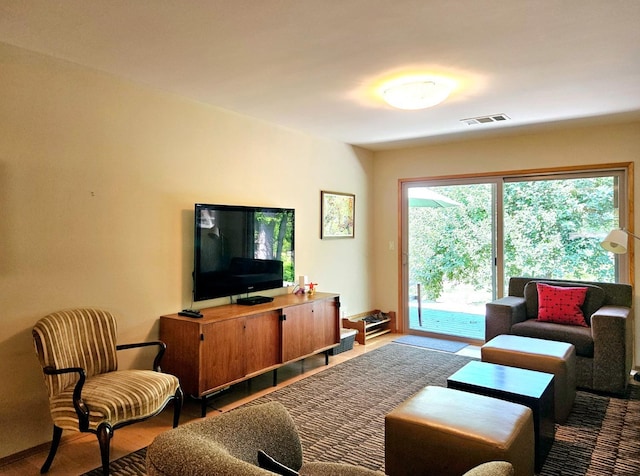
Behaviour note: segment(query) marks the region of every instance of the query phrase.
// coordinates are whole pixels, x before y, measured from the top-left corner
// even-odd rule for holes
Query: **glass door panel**
[[[473,339],[484,340],[484,324],[485,304],[494,298],[495,266],[493,205],[496,185],[490,183],[477,184],[422,186],[412,184],[406,188],[405,276],[407,329],[413,333],[425,332]]]
[[[616,282],[619,263],[615,255],[604,250],[599,244],[609,231],[619,226],[618,177],[610,175],[572,178],[565,177],[546,179],[504,182],[504,256],[505,284],[511,276],[528,276],[593,281]]]

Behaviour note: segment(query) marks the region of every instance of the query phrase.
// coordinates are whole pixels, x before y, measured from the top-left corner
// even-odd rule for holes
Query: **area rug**
[[[449,352],[453,353],[457,352],[467,346],[468,344],[460,342],[434,338],[411,335],[405,335],[394,340],[395,343],[415,346],[429,349]]]
[[[146,475],[146,463],[145,459],[146,455],[146,448],[143,448],[118,459],[110,462],[110,476],[142,476]],[[93,470],[82,476],[103,476],[102,467]]]
[[[392,343],[345,362],[271,393],[248,404],[253,405],[269,401],[279,401],[285,405],[296,422],[301,436],[305,459],[351,463],[373,469],[384,470],[384,415],[411,395],[427,385],[445,386],[447,377],[471,360],[467,357],[410,346]],[[627,398],[614,398],[578,391],[574,407],[567,423],[556,427],[556,438],[541,472],[540,476],[598,476],[602,475],[637,476],[640,462],[640,388],[632,385]],[[145,458],[136,452],[111,463],[111,474],[116,476],[145,474],[137,469],[137,463]],[[97,476],[101,473],[93,470],[89,476]]]

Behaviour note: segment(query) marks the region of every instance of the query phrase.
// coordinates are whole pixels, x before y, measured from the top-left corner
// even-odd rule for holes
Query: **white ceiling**
[[[101,70],[206,103],[308,133],[376,149],[442,139],[453,134],[485,134],[507,127],[519,127],[566,120],[640,116],[640,1],[634,0],[58,0],[1,0],[0,5],[0,41]],[[400,72],[432,72],[455,79],[459,86],[443,104],[421,111],[398,111],[386,105],[372,92],[381,80]],[[503,113],[512,119],[507,122],[468,126],[461,119]]]

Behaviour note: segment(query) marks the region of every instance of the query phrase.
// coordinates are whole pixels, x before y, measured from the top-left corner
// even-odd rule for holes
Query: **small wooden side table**
[[[447,379],[447,387],[501,399],[529,407],[533,413],[535,440],[535,467],[536,473],[540,471],[553,443],[555,435],[554,402],[554,378],[553,374],[476,361],[471,361]]]

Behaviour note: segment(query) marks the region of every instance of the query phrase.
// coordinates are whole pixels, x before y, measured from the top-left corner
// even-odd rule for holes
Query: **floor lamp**
[[[623,254],[627,252],[628,238],[629,235],[636,239],[640,240],[640,237],[636,235],[625,229],[614,229],[609,233],[601,243],[601,246],[606,250],[612,252],[616,254]]]
[[[623,254],[627,252],[628,240],[628,235],[640,240],[640,237],[624,229],[614,229],[609,233],[601,243],[601,246],[606,250],[618,254]],[[634,375],[634,380],[640,381],[640,372],[636,372]]]

